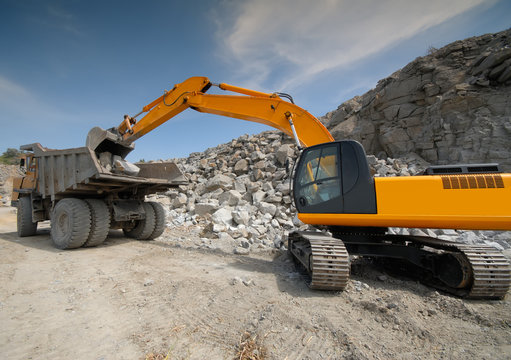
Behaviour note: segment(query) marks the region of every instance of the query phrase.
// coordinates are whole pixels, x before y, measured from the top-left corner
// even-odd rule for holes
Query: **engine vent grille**
[[[504,188],[504,183],[501,175],[488,174],[480,175],[452,175],[448,176],[446,175],[441,176],[444,189],[485,189],[500,188]]]
[[[424,171],[424,175],[445,175],[478,174],[500,173],[502,172],[498,163],[489,163],[487,164],[470,164],[448,165],[442,165],[430,166]]]

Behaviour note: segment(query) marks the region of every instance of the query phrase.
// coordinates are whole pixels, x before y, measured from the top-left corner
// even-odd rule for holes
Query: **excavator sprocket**
[[[470,264],[473,276],[473,282],[467,297],[477,299],[482,299],[495,298],[500,299],[504,297],[509,289],[511,282],[511,268],[510,264],[503,254],[496,249],[489,246],[481,245],[468,245],[456,244],[456,246],[467,258]]]
[[[350,270],[349,255],[342,241],[319,232],[303,232],[295,231],[289,235],[288,249],[296,263],[305,271],[307,285],[312,289],[319,290],[343,290],[346,286],[349,279]]]

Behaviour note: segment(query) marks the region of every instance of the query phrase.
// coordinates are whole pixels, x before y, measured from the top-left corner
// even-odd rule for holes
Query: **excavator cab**
[[[374,181],[370,173],[364,149],[360,143],[350,140],[339,141],[321,144],[307,148],[303,152],[298,162],[293,185],[295,203],[299,213],[328,213],[332,214],[349,213],[372,214],[376,213],[376,199]]]

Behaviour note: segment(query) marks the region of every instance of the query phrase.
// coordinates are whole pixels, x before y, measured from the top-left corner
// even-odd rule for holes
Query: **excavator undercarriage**
[[[502,299],[511,285],[511,266],[505,257],[497,250],[489,246],[481,245],[469,245],[423,236],[411,236],[388,234],[385,229],[377,228],[373,231],[367,228],[331,228],[332,236],[319,232],[294,232],[289,235],[288,250],[300,270],[305,270],[306,282],[311,289],[326,290],[343,290],[346,286],[349,276],[350,263],[348,254],[374,258],[396,271],[401,265],[406,271],[406,276],[412,276],[425,284],[459,296],[474,299]]]

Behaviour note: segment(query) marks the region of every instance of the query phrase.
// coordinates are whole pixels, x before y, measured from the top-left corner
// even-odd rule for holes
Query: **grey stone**
[[[264,160],[263,160],[256,162],[254,165],[254,169],[265,169],[266,165]]]
[[[248,249],[250,248],[250,243],[246,238],[245,240],[244,238],[240,240],[240,243],[243,248]]]
[[[232,212],[232,217],[235,222],[240,225],[249,225],[250,216],[248,211],[247,210],[237,209],[233,211]]]
[[[262,190],[267,193],[273,192],[274,189],[271,183],[269,182],[264,182],[262,185]]]
[[[469,231],[468,231],[461,233],[458,239],[461,242],[468,244],[475,244],[479,242],[479,236],[478,236],[473,232]]]
[[[236,247],[233,252],[234,254],[241,255],[248,255],[250,252],[250,250],[242,247]]]
[[[225,242],[229,243],[233,243],[234,241],[233,237],[229,234],[225,232],[222,232],[218,234],[218,236],[219,240]]]
[[[181,193],[172,201],[172,206],[176,208],[181,207],[187,204],[187,201],[188,199],[186,195]]]
[[[426,232],[421,229],[411,229],[410,231],[410,235],[415,236],[427,236]]]
[[[489,246],[493,247],[500,251],[503,251],[504,249],[504,247],[500,244],[498,242],[492,241],[484,241],[485,244]]]
[[[270,203],[264,202],[260,202],[259,205],[259,210],[260,210],[262,214],[268,214],[272,216],[272,218],[275,214],[277,210],[277,209],[276,205]]]
[[[250,181],[251,182],[247,183],[247,191],[251,193],[254,193],[261,189],[262,184],[258,182],[254,182]]]
[[[294,151],[291,147],[290,145],[286,144],[284,145],[283,145],[277,150],[276,155],[277,161],[282,165],[284,165],[288,159],[294,155]]]
[[[265,197],[266,195],[265,191],[259,190],[252,194],[252,200],[254,204],[260,203]]]
[[[218,204],[210,203],[197,203],[199,204],[195,204],[195,214],[202,216],[206,215],[207,214],[211,214],[217,210],[218,210],[219,206]]]
[[[219,201],[221,205],[235,206],[241,201],[242,197],[242,196],[238,191],[234,190],[230,190],[221,194],[218,198]]]
[[[209,191],[213,191],[219,189],[221,189],[226,190],[231,188],[233,184],[233,179],[225,175],[219,174],[207,181],[206,186],[206,190]]]
[[[248,191],[247,190],[246,184],[250,181],[248,177],[239,177],[234,180],[234,190],[238,191],[241,194],[243,194]]]
[[[257,161],[265,159],[265,154],[260,151],[253,151],[250,157],[253,161]]]
[[[233,221],[232,212],[232,208],[224,207],[219,209],[212,214],[212,219],[215,223],[220,224],[228,225],[232,225],[232,219]]]
[[[249,166],[249,164],[247,160],[246,159],[242,159],[238,161],[237,161],[235,165],[234,166],[234,172],[238,175],[240,175],[248,172]]]
[[[290,194],[290,186],[289,182],[286,181],[286,182],[278,184],[275,189],[283,195],[285,196],[286,195]]]
[[[274,246],[278,249],[279,249],[284,246],[284,242],[285,242],[282,238],[281,236],[276,236],[274,239]]]
[[[255,181],[258,181],[264,178],[264,173],[263,171],[259,169],[255,169],[253,172],[253,176]]]
[[[507,66],[509,67],[505,68],[501,75],[499,76],[498,80],[500,83],[504,83],[511,79],[511,66]]]
[[[280,203],[282,200],[282,196],[275,194],[271,195],[270,195],[264,198],[264,201],[271,203]]]

